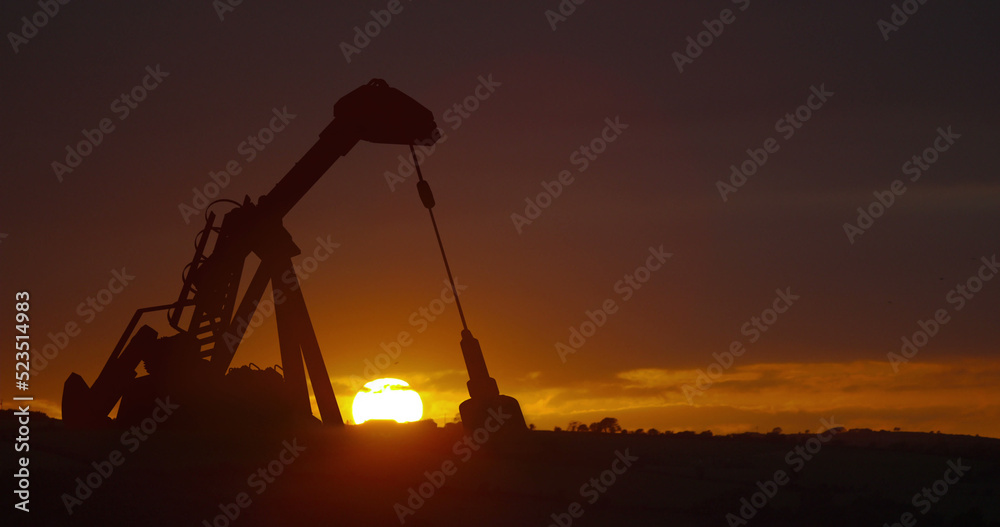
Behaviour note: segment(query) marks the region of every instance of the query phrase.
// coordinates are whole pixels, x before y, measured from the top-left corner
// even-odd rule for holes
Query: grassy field
[[[159,429],[147,434],[116,430],[65,431],[59,421],[33,416],[30,443],[30,513],[15,511],[8,491],[2,525],[201,526],[394,526],[523,526],[616,525],[724,526],[728,525],[793,526],[895,525],[964,526],[1000,525],[1000,439],[903,432],[841,431],[837,434],[712,436],[683,433],[659,436],[536,431],[514,438],[483,433],[467,438],[460,426],[436,427],[429,423],[402,425],[372,424],[336,430],[310,424],[281,429],[261,426],[223,433]],[[1,435],[6,458],[13,460],[16,428],[8,412],[4,412]]]

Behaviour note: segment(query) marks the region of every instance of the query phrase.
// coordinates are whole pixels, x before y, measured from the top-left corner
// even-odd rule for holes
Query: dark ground
[[[744,435],[711,437],[686,433],[660,436],[537,431],[520,438],[488,437],[477,452],[464,444],[462,427],[435,428],[423,423],[400,426],[374,425],[335,430],[313,425],[278,431],[262,428],[236,433],[196,433],[161,428],[142,441],[121,442],[121,431],[73,431],[39,415],[32,418],[30,462],[30,513],[15,511],[9,492],[4,499],[3,525],[200,526],[290,526],[305,525],[386,526],[401,525],[396,512],[412,506],[404,525],[425,526],[619,525],[722,526],[728,525],[793,526],[894,525],[909,512],[918,526],[965,526],[1000,525],[1000,439],[925,433],[842,431],[825,443],[809,440],[816,435]],[[76,478],[84,479],[116,449],[125,459],[68,515],[61,496],[75,493]],[[760,481],[774,494],[745,524],[740,518],[741,499],[752,500]],[[2,439],[5,465],[13,472],[15,429],[9,412],[3,412]],[[441,485],[431,493],[432,482],[422,488],[429,498],[408,502],[409,491],[428,481],[425,471]],[[938,483],[937,503],[913,496],[946,476],[955,483]],[[233,515],[241,491],[251,500],[235,519],[220,517],[226,507]],[[786,485],[766,485],[780,469],[791,476]],[[270,483],[253,473],[270,465],[277,474]],[[959,477],[946,470],[959,460],[968,469]],[[298,458],[286,453],[280,462],[285,444],[299,446]],[[628,468],[615,452],[636,458]]]

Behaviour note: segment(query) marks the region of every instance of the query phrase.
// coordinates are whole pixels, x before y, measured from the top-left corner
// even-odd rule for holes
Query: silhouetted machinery
[[[109,415],[118,404],[117,423],[131,425],[149,416],[163,397],[188,410],[178,412],[197,425],[218,424],[245,417],[248,412],[269,420],[308,418],[312,413],[306,378],[308,374],[323,423],[343,426],[343,420],[291,261],[300,251],[282,224],[282,219],[335,162],[361,140],[377,143],[409,145],[429,145],[441,138],[431,111],[377,78],[340,99],[334,106],[334,120],[320,134],[318,141],[273,188],[255,204],[248,196],[225,214],[218,226],[214,212],[206,211],[206,225],[197,238],[195,254],[186,271],[180,295],[174,303],[138,309],[91,387],[75,372],[65,381],[62,404],[64,423],[75,427],[98,426],[112,422]],[[478,342],[471,334],[458,303],[463,326],[461,347],[470,377],[468,388],[471,397],[460,406],[463,423],[470,429],[486,425],[492,414],[509,416],[503,430],[525,430],[524,418],[516,400],[499,394],[496,382],[489,374]],[[262,369],[254,367],[229,368],[242,339],[239,322],[251,320],[269,283],[284,296],[273,303],[279,338],[281,367]],[[146,324],[135,330],[144,314],[164,310],[175,334],[163,337]],[[430,214],[452,286],[453,282],[433,213],[434,200],[429,186],[420,173],[417,191]],[[252,252],[261,260],[241,299],[237,300],[246,259]],[[136,368],[142,363],[147,374],[139,376]]]

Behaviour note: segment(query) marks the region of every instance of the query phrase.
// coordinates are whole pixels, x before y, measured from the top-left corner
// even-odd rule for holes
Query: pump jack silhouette
[[[334,106],[334,120],[320,133],[318,141],[256,205],[247,195],[241,203],[225,199],[234,206],[216,226],[216,213],[206,210],[206,224],[197,237],[195,255],[185,269],[183,285],[175,303],[137,309],[92,387],[75,372],[65,381],[62,402],[63,420],[70,427],[92,427],[112,423],[109,414],[120,401],[116,424],[131,425],[149,415],[165,397],[190,410],[189,418],[199,426],[223,421],[234,413],[244,416],[248,411],[239,402],[268,395],[278,402],[275,418],[309,419],[312,415],[306,378],[308,372],[323,424],[340,426],[344,424],[291,259],[300,253],[281,220],[340,157],[345,155],[360,141],[408,145],[417,161],[412,145],[431,145],[441,138],[432,113],[414,100],[377,78],[340,99]],[[430,215],[463,326],[460,345],[469,375],[469,399],[459,406],[464,426],[470,430],[483,427],[493,430],[491,419],[505,432],[527,430],[518,401],[500,394],[495,380],[489,375],[479,342],[467,327],[433,212],[434,197],[417,164],[419,196]],[[282,300],[274,299],[283,382],[274,383],[276,369],[229,368],[242,339],[238,321],[251,320],[269,283],[275,296],[281,283]],[[169,324],[178,333],[163,337],[146,324],[135,330],[143,315],[166,310]],[[242,298],[237,302],[242,272],[251,252],[261,260]],[[139,376],[136,369],[142,362],[148,375]]]

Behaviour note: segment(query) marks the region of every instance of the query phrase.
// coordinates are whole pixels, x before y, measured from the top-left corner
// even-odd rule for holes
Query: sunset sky
[[[246,1],[220,14],[210,1],[161,5],[70,2],[23,42],[9,36],[0,57],[3,85],[0,214],[0,333],[12,342],[15,291],[31,293],[31,343],[39,351],[52,341],[65,346],[30,379],[35,408],[58,416],[63,382],[74,371],[92,384],[136,308],[174,302],[204,219],[184,212],[231,160],[238,169],[218,197],[258,199],[310,148],[331,119],[336,100],[373,78],[381,78],[431,109],[445,136],[421,166],[437,197],[436,214],[468,320],[502,392],[518,399],[528,421],[543,429],[616,416],[626,429],[752,431],[820,429],[822,417],[846,426],[1000,436],[1000,279],[992,280],[1000,247],[1000,185],[997,178],[998,5],[982,0],[925,3],[892,31],[893,1],[852,1],[790,6],[747,0],[703,2],[587,2],[556,18],[560,3],[404,2],[328,3]],[[284,221],[306,259],[318,255],[299,275],[341,410],[347,418],[354,393],[375,374],[405,380],[425,399],[425,417],[450,423],[467,395],[455,305],[432,316],[446,279],[430,223],[417,195],[415,177],[399,176],[406,146],[361,143],[330,170]],[[276,330],[270,318],[245,339],[233,365],[278,363]],[[52,168],[105,119],[114,126],[71,173]],[[20,32],[39,4],[20,0],[0,6],[4,32]],[[921,330],[935,333],[906,361],[893,365],[888,357]],[[117,276],[135,276],[98,311],[86,304]],[[273,122],[281,127],[261,151],[243,142]],[[405,331],[412,339],[388,365],[378,356]],[[604,322],[582,344],[570,334],[591,318]],[[146,81],[145,98],[131,106],[119,97]],[[16,391],[9,372],[0,384],[5,409]],[[81,330],[74,338],[57,335],[73,322]],[[377,35],[354,42],[367,23]],[[733,166],[750,168],[747,177],[733,176]],[[0,363],[12,371],[12,347]],[[859,219],[859,206],[879,217]],[[162,314],[147,322],[164,327]]]

